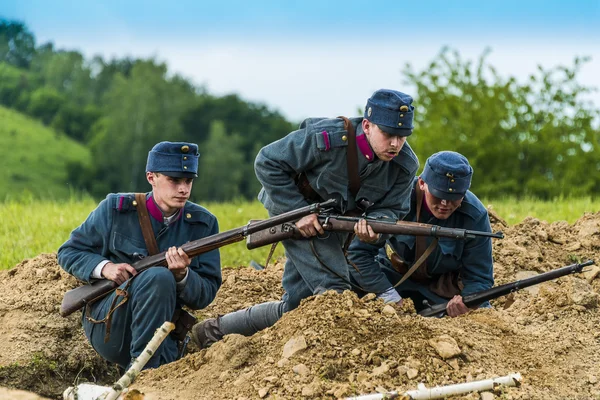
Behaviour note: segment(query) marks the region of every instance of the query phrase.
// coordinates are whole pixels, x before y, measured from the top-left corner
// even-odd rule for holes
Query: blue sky
[[[152,57],[167,63],[171,72],[179,73],[217,95],[235,92],[248,100],[262,102],[295,121],[310,116],[354,115],[374,90],[385,87],[411,92],[411,88],[403,84],[401,71],[407,62],[418,70],[426,67],[444,45],[458,50],[463,58],[476,60],[487,47],[493,51],[487,59],[504,76],[515,76],[522,80],[535,71],[538,64],[546,68],[571,64],[574,56],[591,56],[593,60],[585,65],[580,76],[580,83],[600,88],[600,1],[581,0],[568,3],[561,1],[438,1],[337,1],[317,0],[191,1],[67,1],[1,0],[0,16],[25,22],[40,44],[51,40],[58,48],[75,49],[90,57],[98,53],[106,58],[127,56]],[[600,108],[600,93],[590,97]]]

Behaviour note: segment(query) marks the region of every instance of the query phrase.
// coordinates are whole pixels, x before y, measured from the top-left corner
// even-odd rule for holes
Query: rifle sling
[[[419,272],[422,278],[428,277],[426,266],[426,261],[429,256],[434,250],[438,242],[438,238],[434,238],[429,246],[425,250],[426,240],[426,236],[417,236],[415,239],[416,243],[415,258],[416,260],[411,267],[393,287],[397,287],[409,278],[419,267],[423,267]],[[421,209],[424,195],[417,182],[415,189],[416,189],[416,221],[420,222]]]
[[[353,197],[355,198],[360,188],[360,179],[358,169],[358,157],[356,139],[356,132],[354,126],[347,117],[339,116],[344,122],[345,129],[348,133],[347,160],[347,168],[349,183],[349,189]]]
[[[158,247],[147,208],[146,203],[146,195],[143,193],[136,193],[135,197],[137,204],[137,211],[140,225],[143,236],[148,252],[149,256],[151,256],[159,253]]]

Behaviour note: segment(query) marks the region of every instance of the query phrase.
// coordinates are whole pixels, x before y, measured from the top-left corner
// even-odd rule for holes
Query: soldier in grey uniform
[[[218,233],[218,220],[206,209],[188,200],[194,179],[198,171],[198,146],[192,143],[174,142],[160,142],[147,155],[146,177],[153,190],[143,196],[159,252],[166,251],[166,268],[154,267],[139,273],[130,265],[149,254],[138,218],[139,206],[133,193],[109,194],[58,250],[58,261],[63,269],[82,281],[89,282],[98,279],[109,279],[120,285],[118,290],[88,305],[84,310],[82,317],[84,331],[93,348],[105,359],[125,369],[139,356],[158,328],[166,321],[171,321],[184,305],[192,309],[203,309],[213,300],[222,282],[219,251],[215,249],[190,259],[179,246],[185,243]],[[177,339],[173,334],[166,338],[144,368],[154,368],[176,360],[179,354]]]
[[[394,235],[388,241],[390,252],[382,250],[375,260],[372,255],[377,245],[355,241],[350,245],[349,258],[359,270],[351,270],[352,279],[365,291],[377,293],[395,290],[398,297],[411,297],[418,312],[427,306],[424,301],[431,305],[448,302],[446,309],[449,316],[454,317],[470,311],[461,300],[463,296],[491,288],[494,282],[493,275],[492,243],[490,237],[479,237],[462,240],[441,237],[437,243],[433,238],[418,237],[406,235]],[[441,151],[430,156],[427,160],[422,174],[414,180],[411,198],[411,208],[404,220],[462,229],[491,232],[491,228],[487,210],[478,198],[469,190],[473,171],[467,159],[461,154],[450,151]],[[401,279],[423,254],[424,262],[400,284]],[[429,246],[433,246],[430,254],[426,251]],[[489,308],[489,301],[481,306]]]
[[[383,89],[377,91],[368,99],[363,117],[349,120],[356,133],[357,170],[360,177],[360,189],[353,195],[349,188],[348,156],[352,149],[348,146],[352,129],[347,129],[344,119],[310,118],[302,122],[299,129],[261,149],[255,161],[255,173],[263,187],[258,197],[272,216],[305,206],[316,201],[331,199],[337,200],[339,212],[344,213],[357,209],[359,204],[370,204],[366,212],[369,217],[395,219],[404,217],[408,212],[412,182],[418,167],[418,159],[406,141],[413,130],[413,114],[412,97],[398,91]],[[263,303],[213,319],[208,319],[194,326],[191,337],[199,347],[206,347],[228,334],[235,333],[249,336],[260,330],[273,325],[284,313],[297,307],[302,299],[329,290],[343,291],[351,288],[349,268],[343,249],[348,233],[329,232],[325,235],[316,215],[312,214],[295,223],[301,234],[310,240],[286,240],[282,242],[285,249],[286,261],[282,283],[285,292],[281,301]],[[383,240],[362,220],[355,228],[356,240],[371,242]]]

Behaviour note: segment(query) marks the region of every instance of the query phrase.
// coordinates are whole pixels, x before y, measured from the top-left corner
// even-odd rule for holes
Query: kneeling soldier
[[[103,358],[125,368],[140,354],[158,328],[164,323],[180,316],[184,305],[192,309],[203,309],[213,300],[222,282],[219,251],[213,250],[190,259],[178,246],[219,232],[216,218],[204,208],[189,201],[193,180],[197,175],[199,154],[197,144],[188,143],[160,142],[148,153],[146,177],[153,191],[136,195],[132,193],[108,195],[58,250],[58,260],[63,269],[80,280],[88,282],[98,279],[110,279],[121,286],[109,295],[86,306],[83,315],[83,325],[86,336],[94,348]],[[178,359],[178,340],[186,334],[176,327],[177,335],[171,335],[164,341],[145,367],[151,369]],[[166,251],[167,268],[153,267],[139,273],[130,265],[144,257]],[[145,212],[150,215],[144,224],[137,214]]]

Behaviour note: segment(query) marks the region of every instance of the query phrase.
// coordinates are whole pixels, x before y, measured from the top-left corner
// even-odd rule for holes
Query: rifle
[[[325,231],[347,232],[354,232],[354,225],[362,219],[366,219],[368,223],[372,228],[375,233],[388,234],[395,234],[421,236],[443,237],[457,239],[465,239],[479,237],[489,237],[502,239],[504,236],[502,232],[493,233],[487,232],[443,227],[435,225],[404,221],[383,220],[382,218],[374,218],[365,216],[361,217],[353,217],[334,214],[327,212],[322,212],[318,217],[320,223]],[[247,249],[253,249],[288,239],[304,239],[293,223],[285,223],[278,226],[274,226],[269,229],[253,233],[247,237]]]
[[[594,260],[589,260],[585,262],[573,264],[540,274],[532,277],[498,286],[469,295],[463,297],[463,303],[470,308],[474,308],[487,301],[503,296],[521,289],[554,279],[571,274],[581,272],[583,268],[594,264]],[[434,316],[440,318],[446,315],[446,309],[447,303],[437,304],[420,311],[418,314],[425,317],[430,317]]]
[[[316,203],[284,213],[274,217],[259,221],[250,221],[247,225],[186,243],[181,246],[182,250],[191,258],[203,253],[240,241],[252,233],[297,220],[307,215],[319,212],[323,209],[334,206],[336,201],[332,199],[320,203]],[[106,279],[102,279],[89,284],[84,285],[66,292],[61,305],[60,314],[65,317],[92,301],[103,297],[119,286],[116,282]],[[151,267],[166,265],[165,251],[155,255],[146,257],[132,264],[133,268],[139,272]]]

